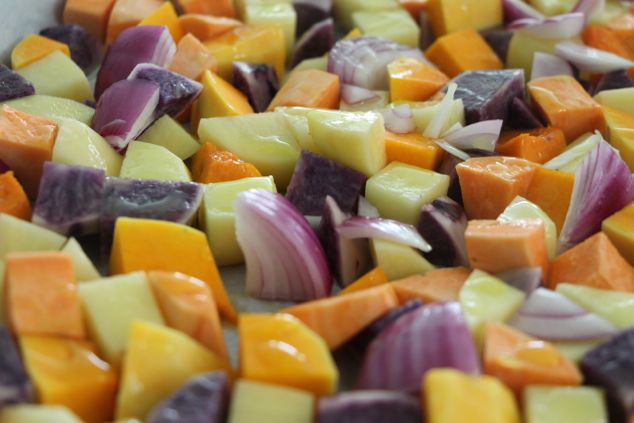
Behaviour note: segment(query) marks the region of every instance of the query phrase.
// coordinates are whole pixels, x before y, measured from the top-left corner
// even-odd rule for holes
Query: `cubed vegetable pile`
[[[9,66],[0,64],[0,423],[177,423],[408,423],[629,423],[634,421],[634,9],[630,1],[607,0],[65,0],[62,24],[27,35],[13,47]]]

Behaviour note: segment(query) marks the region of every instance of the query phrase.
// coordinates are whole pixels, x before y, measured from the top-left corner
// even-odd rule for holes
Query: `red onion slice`
[[[565,60],[554,55],[540,52],[535,52],[534,55],[532,70],[531,75],[531,80],[543,77],[562,75],[566,75],[573,76],[574,74],[571,65]]]
[[[541,285],[543,278],[543,271],[541,267],[528,267],[526,268],[515,269],[496,274],[495,276],[510,285],[524,292],[529,295]]]
[[[385,128],[390,131],[397,134],[402,134],[414,132],[416,128],[414,121],[412,112],[408,104],[403,104],[398,106],[389,108],[382,111],[382,116],[383,114]]]
[[[439,138],[441,134],[442,130],[445,126],[450,116],[449,112],[454,99],[454,95],[457,89],[457,84],[450,82],[447,86],[447,91],[439,105],[435,114],[425,129],[424,135],[431,138]]]
[[[431,251],[431,246],[423,239],[414,226],[389,219],[362,217],[358,216],[349,218],[342,224],[337,227],[339,234],[349,239],[368,238],[374,238],[399,243],[427,252]]]
[[[634,61],[625,58],[612,53],[590,47],[571,41],[564,41],[556,45],[555,50],[556,55],[572,64],[580,70],[595,73],[605,73],[626,68],[634,67]]]
[[[445,151],[455,157],[463,161],[465,161],[471,158],[469,154],[455,147],[447,142],[443,140],[436,140],[436,144]]]
[[[341,87],[341,97],[344,102],[349,105],[355,105],[372,101],[378,99],[380,96],[376,93],[368,89],[363,88],[348,84],[343,84]]]
[[[505,23],[511,23],[517,20],[522,19],[529,18],[536,19],[540,19],[544,18],[544,15],[522,0],[502,0],[504,19]]]
[[[586,21],[590,19],[596,15],[602,14],[605,8],[605,0],[579,0],[573,8],[571,12],[580,12],[584,14],[586,18]]]
[[[380,217],[380,214],[377,208],[368,201],[364,196],[359,196],[357,215],[365,217]]]
[[[263,299],[289,301],[307,301],[325,297],[329,295],[332,283],[325,255],[317,237],[306,220],[286,198],[279,194],[263,190],[254,189],[241,193],[234,203],[236,218],[236,235],[244,254],[247,268],[246,285],[248,294]]]
[[[475,123],[459,129],[447,133],[442,137],[450,144],[460,149],[472,149],[474,148],[491,152],[495,151],[496,143],[499,138],[503,123],[503,120],[489,120]]]
[[[511,30],[542,39],[563,39],[575,37],[580,34],[584,27],[585,23],[585,14],[578,12],[549,17],[542,19],[527,18],[516,20],[507,27]]]
[[[518,313],[523,315],[545,317],[572,317],[581,316],[587,313],[583,308],[558,292],[553,291],[543,288],[539,288],[531,293]]]

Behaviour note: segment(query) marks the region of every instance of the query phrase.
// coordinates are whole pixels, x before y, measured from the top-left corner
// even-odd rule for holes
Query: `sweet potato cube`
[[[502,222],[490,220],[473,220],[469,222],[465,235],[468,257],[472,268],[479,269],[491,273],[498,273],[509,270],[527,267],[541,267],[545,276],[548,271],[548,255],[543,221],[539,219],[527,219]]]
[[[425,53],[426,57],[440,68],[440,70],[450,77],[454,77],[467,70],[495,70],[503,68],[503,64],[495,53],[478,32],[472,29],[467,29],[458,32],[454,32],[440,37],[427,49]]]
[[[164,4],[163,0],[116,0],[109,17],[107,27],[106,44],[109,44],[116,39],[121,32],[128,28],[138,25],[144,19],[158,9]]]
[[[107,362],[103,361],[97,356],[95,346],[87,342],[50,337],[24,336],[19,340],[27,370],[35,384],[41,404],[66,406],[86,423],[99,423],[113,419],[118,378],[116,373]]]
[[[209,40],[214,37],[222,34],[243,24],[242,22],[231,18],[207,15],[203,14],[186,14],[179,17],[178,19],[182,28],[183,33],[188,33],[192,35],[203,42]]]
[[[543,164],[563,152],[566,146],[566,140],[563,131],[558,128],[540,128],[521,133],[496,147],[499,154],[525,159],[536,163]]]
[[[503,22],[503,13],[501,1],[496,0],[428,0],[427,9],[430,21],[434,34],[438,36],[468,29],[474,29],[478,30],[501,26]],[[466,50],[466,46],[461,48]]]
[[[222,16],[232,18],[236,17],[236,12],[233,4],[233,0],[177,0],[177,3],[181,6],[185,13],[193,13],[217,16]]]
[[[554,290],[559,283],[570,283],[611,290],[634,292],[634,268],[623,258],[607,236],[603,232],[599,232],[559,256],[552,263],[551,270],[548,280],[548,287]]]
[[[238,90],[223,78],[208,70],[203,72],[202,81],[203,88],[196,105],[196,113],[193,114],[191,122],[192,127],[196,132],[199,125],[199,120],[204,118],[234,116],[249,114],[253,113],[253,110],[244,94]]]
[[[423,101],[427,100],[439,91],[449,80],[447,76],[436,68],[412,58],[403,57],[389,64],[388,69],[390,93],[391,101]]]
[[[50,161],[58,127],[54,121],[20,112],[5,105],[0,111],[0,159],[4,162],[14,171],[17,178],[21,183],[30,198],[36,198],[40,179],[42,175],[44,162]]]
[[[584,133],[591,132],[596,130],[605,131],[605,121],[601,107],[572,76],[558,75],[559,76],[544,77],[533,80],[528,83],[528,90],[532,103],[551,126],[562,129],[566,138],[567,142],[572,142]]]
[[[445,268],[430,271],[424,275],[415,275],[395,281],[391,283],[396,293],[400,304],[404,304],[411,300],[419,299],[424,303],[455,301],[459,301],[459,292],[469,276],[471,272],[468,268],[461,267]]]
[[[603,221],[602,226],[602,230],[608,237],[620,253],[630,264],[634,266],[634,203],[632,203]]]
[[[430,170],[435,170],[445,154],[435,141],[417,132],[402,134],[396,134],[386,130],[385,146],[387,158],[387,162],[390,163],[395,161],[411,165]]]
[[[106,35],[108,20],[113,7],[116,0],[67,0],[63,12],[63,20],[65,24],[74,23],[79,24],[99,40],[103,41]]]
[[[207,70],[214,72],[218,72],[218,65],[217,61],[214,57],[200,41],[193,34],[185,34],[178,43],[175,55],[168,66],[168,69],[194,80],[200,80],[204,72]]]
[[[521,159],[495,156],[491,157],[472,158],[456,166],[456,170],[458,174],[466,213],[470,219],[496,219],[517,195],[525,196],[538,166],[531,162]]]
[[[348,285],[336,295],[344,295],[355,292],[379,286],[385,284],[389,282],[383,270],[379,267],[375,267],[375,268],[365,274],[353,282]]]
[[[156,26],[165,26],[169,31],[174,41],[178,43],[183,36],[185,32],[184,32],[177,14],[171,2],[167,1],[163,3],[163,5],[156,9],[139,23],[139,26],[151,25]]]
[[[308,70],[293,72],[289,79],[281,88],[272,101],[267,110],[272,111],[277,107],[281,107],[285,106],[290,107],[302,107],[328,109],[338,109],[339,105],[339,99],[340,85],[338,76],[327,72],[313,69]]]
[[[230,181],[251,177],[258,177],[262,175],[253,164],[244,161],[240,159],[234,154],[228,151],[220,149],[213,144],[209,143],[205,143],[194,156],[192,160],[192,177],[194,181],[206,184],[210,183]]]
[[[40,35],[32,34],[26,37],[15,46],[11,54],[11,65],[14,70],[19,69],[46,56],[56,50],[61,52],[70,58],[70,50],[68,45]]]
[[[551,218],[557,227],[558,231],[562,229],[568,210],[574,184],[575,175],[571,173],[548,169],[540,167],[536,171],[530,184],[528,189],[525,194],[525,198],[537,205]]]
[[[53,252],[38,252],[34,253],[16,253],[6,256],[5,290],[8,320],[14,332],[20,335],[43,335],[62,336],[81,339],[85,337],[85,331],[80,302],[76,287],[72,261],[71,257],[65,254]]]
[[[11,170],[0,175],[0,213],[5,213],[19,218],[24,220],[29,221],[31,217],[31,209],[29,201],[23,187],[15,177]]]
[[[622,159],[628,166],[633,173],[634,171],[634,114],[628,113],[603,105],[603,110],[609,134],[609,141],[612,146],[618,150]],[[626,107],[631,107],[631,101],[625,101]],[[609,90],[612,91],[620,91],[618,90]],[[632,92],[634,95],[634,88]]]

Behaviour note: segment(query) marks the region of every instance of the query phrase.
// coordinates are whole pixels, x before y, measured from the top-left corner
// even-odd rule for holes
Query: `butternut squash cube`
[[[42,36],[41,35],[31,34],[22,39],[13,49],[11,55],[11,64],[13,69],[16,70],[24,67],[46,56],[54,51],[59,51],[70,58],[70,50],[68,45]]]
[[[606,121],[609,134],[609,140],[611,145],[619,151],[621,157],[633,173],[634,171],[634,115],[623,112],[603,105],[603,110]]]
[[[388,70],[390,90],[390,97],[392,102],[401,101],[423,101],[427,100],[439,91],[449,80],[445,74],[429,65],[412,58],[406,58],[404,57],[396,60],[388,65]]]
[[[429,0],[427,6],[427,10],[432,28],[434,33],[437,37],[447,34],[463,30],[471,29],[478,30],[501,26],[503,21],[502,5],[500,1],[492,0]],[[468,48],[463,47],[463,52]]]
[[[203,89],[198,100],[198,112],[197,117],[201,119],[215,117],[236,116],[253,113],[253,110],[244,94],[239,91],[219,76],[207,70],[203,74],[202,81]],[[198,122],[194,121],[192,124],[194,128],[198,128]]]
[[[268,107],[268,111],[274,111],[276,107],[300,107],[330,109],[337,109],[339,106],[339,101],[340,85],[338,76],[330,73],[318,70],[294,71],[287,81],[281,88],[273,99]]]
[[[67,0],[64,7],[63,16],[63,21],[65,24],[74,23],[81,25],[98,40],[103,42],[106,36],[108,20],[113,6],[116,0]]]
[[[184,34],[177,14],[171,2],[164,2],[163,4],[141,20],[138,25],[143,26],[151,25],[156,26],[163,26],[167,27],[173,39],[177,43],[180,41]]]
[[[15,177],[13,171],[8,171],[0,175],[0,213],[5,213],[29,222],[31,218],[31,209],[29,200],[22,186]]]
[[[205,70],[214,72],[218,72],[218,64],[216,59],[196,37],[189,32],[178,42],[176,52],[169,65],[168,69],[194,80],[200,80]]]
[[[236,15],[232,0],[176,0],[179,5],[181,6],[185,13],[194,13],[228,17],[233,19]]]
[[[417,133],[396,134],[386,130],[385,148],[386,146],[387,163],[399,162],[426,169],[433,170],[437,168],[444,155],[443,150],[439,147],[437,143],[421,134]]]
[[[535,172],[531,182],[525,194],[526,199],[532,202],[541,208],[553,220],[559,232],[562,229],[569,206],[574,184],[575,174],[571,173],[543,168],[539,167]]]
[[[602,224],[602,230],[607,236],[623,257],[634,267],[634,202],[623,208],[623,209],[604,220]]]
[[[566,139],[562,130],[558,128],[539,128],[530,131],[522,132],[516,136],[500,144],[496,148],[497,152],[503,155],[525,159],[539,164],[543,164],[562,153],[566,147]]]
[[[128,28],[138,25],[144,19],[158,9],[163,5],[163,0],[116,0],[109,17],[107,27],[106,44],[109,44],[116,39],[121,32]]]

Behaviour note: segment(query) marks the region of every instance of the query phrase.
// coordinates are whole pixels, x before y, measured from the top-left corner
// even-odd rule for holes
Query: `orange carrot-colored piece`
[[[429,0],[398,0],[400,6],[409,12],[415,20],[418,20],[421,12],[426,10],[428,5]]]
[[[59,51],[68,57],[70,57],[70,50],[68,45],[37,34],[31,34],[20,41],[14,48],[11,54],[11,65],[13,69],[19,69],[45,57],[54,51]]]
[[[179,17],[180,24],[184,33],[190,33],[203,42],[209,40],[214,37],[222,34],[242,25],[242,22],[231,18],[214,16],[199,14],[186,14]]]
[[[447,76],[439,70],[431,66],[413,58],[402,57],[393,62],[388,65],[389,83],[391,101],[423,101],[427,100],[439,91],[449,80]]]
[[[497,152],[503,155],[525,159],[536,163],[543,164],[560,154],[566,148],[566,140],[562,129],[549,127],[550,128],[540,128],[520,133],[520,134],[503,143],[499,143],[497,147]]]
[[[108,20],[112,9],[116,0],[66,0],[63,13],[63,20],[65,24],[74,23],[78,24],[82,26],[100,41],[103,42],[106,35]]]
[[[465,239],[469,260],[471,267],[492,273],[496,273],[519,268],[540,266],[543,270],[543,275],[547,275],[549,262],[543,221],[539,219],[519,220],[502,222],[495,220],[473,220],[469,222],[465,235]]]
[[[538,167],[535,163],[522,159],[506,157],[483,157],[470,159],[456,166],[456,170],[459,177],[462,194],[466,212],[470,219],[496,219],[514,198],[519,195],[524,196]]]
[[[401,304],[403,304],[411,300],[418,299],[424,303],[428,303],[452,301],[457,301],[460,290],[471,273],[469,269],[462,267],[456,267],[452,268],[444,268],[433,270],[424,275],[414,275],[391,283]]]
[[[235,9],[233,4],[233,0],[176,0],[186,14],[196,13],[197,14],[203,14],[217,16],[222,16],[232,18],[236,17]]]
[[[178,43],[176,52],[168,68],[173,71],[194,80],[200,80],[203,74],[207,69],[217,73],[218,68],[218,64],[216,60],[203,44],[192,34],[185,34]]]
[[[347,286],[338,293],[338,295],[343,295],[367,289],[372,288],[385,284],[389,282],[384,272],[380,267],[377,267],[362,276],[358,279]]]
[[[268,110],[273,111],[276,107],[283,106],[296,106],[313,108],[338,109],[340,88],[339,77],[333,74],[319,70],[310,69],[293,73],[274,98],[269,106]]]
[[[433,170],[437,168],[444,155],[444,151],[431,139],[421,134],[414,132],[415,133],[397,134],[386,130],[385,146],[388,163],[396,161],[431,170]]]
[[[551,344],[524,334],[501,323],[489,322],[486,326],[484,348],[484,372],[497,378],[507,385],[519,397],[522,393],[524,388],[530,385],[564,385],[569,386],[580,385],[583,376],[575,365]]]
[[[28,198],[19,182],[15,177],[11,170],[0,175],[0,213],[5,213],[30,222],[31,216],[31,209]]]
[[[563,130],[566,140],[570,143],[585,133],[597,130],[605,132],[605,120],[601,107],[572,76],[560,75],[539,78],[528,82],[528,89],[532,103],[541,115],[546,119],[550,126],[557,127]]]
[[[178,43],[183,36],[184,32],[174,7],[169,1],[165,1],[162,6],[155,10],[149,15],[142,19],[139,25],[142,26],[146,25],[163,26],[167,27],[175,42]]]
[[[481,35],[477,31],[472,29],[468,29],[441,36],[426,50],[425,54],[428,59],[439,67],[441,71],[450,77],[454,77],[467,70],[494,70],[503,68],[503,64]]]
[[[61,253],[51,252],[38,252],[36,253],[14,253],[6,256],[5,290],[8,320],[13,331],[20,335],[41,335],[62,336],[81,339],[85,337],[85,330],[82,317],[81,306],[76,287],[72,260],[70,256]]]
[[[304,303],[283,310],[282,312],[295,316],[323,338],[331,350],[336,349],[359,332],[370,323],[390,310],[398,306],[398,301],[391,284],[386,284],[377,287],[347,294]]]
[[[138,25],[144,19],[163,5],[164,0],[116,0],[109,17],[107,28],[106,43],[108,44],[115,40],[121,32],[128,28]]]
[[[553,221],[559,230],[562,229],[569,206],[574,184],[574,174],[539,167],[536,171],[528,189],[525,194],[525,198],[539,206]]]
[[[551,266],[551,270],[548,280],[548,287],[554,290],[559,283],[570,283],[611,290],[634,292],[634,268],[623,258],[607,236],[602,231],[591,237],[555,258]]]
[[[222,150],[213,144],[209,143],[205,143],[194,156],[192,160],[192,177],[197,182],[204,183],[221,182],[235,180],[250,177],[257,177],[262,175],[253,164],[244,161],[238,158],[235,154],[228,151]]]

